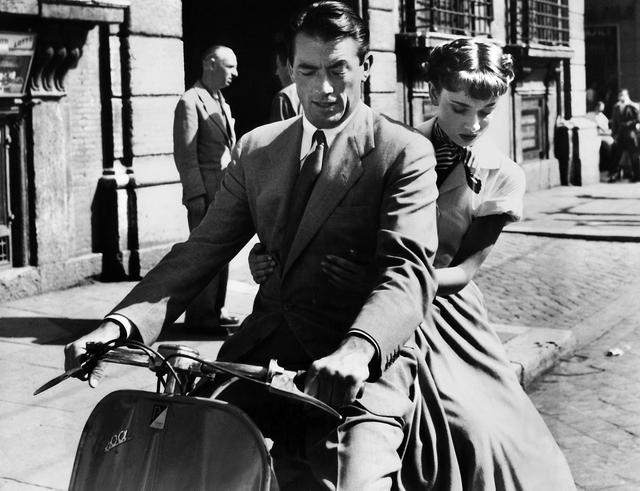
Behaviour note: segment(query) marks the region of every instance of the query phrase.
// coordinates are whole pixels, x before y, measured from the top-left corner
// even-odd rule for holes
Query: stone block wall
[[[128,58],[124,65],[125,79],[128,83],[124,90],[123,106],[125,123],[124,143],[128,150],[125,154],[124,166],[132,171],[137,184],[135,195],[137,210],[129,207],[127,221],[137,223],[137,241],[139,245],[139,267],[143,273],[155,264],[157,260],[173,243],[186,239],[188,232],[186,212],[181,204],[181,186],[172,156],[173,147],[172,132],[174,108],[179,97],[184,91],[184,68],[182,34],[182,6],[180,0],[142,0],[131,3],[128,22],[125,26],[127,39],[126,54]],[[125,252],[130,246],[129,230],[124,230],[121,222],[120,247]]]
[[[570,0],[569,7],[570,46],[573,51],[573,55],[570,62],[571,82],[571,103],[573,115],[582,116],[586,115],[586,85],[585,56],[584,9],[584,0]]]
[[[100,273],[100,256],[94,253],[92,238],[92,206],[98,180],[101,175],[103,162],[98,27],[89,30],[82,54],[75,68],[69,71],[65,80],[66,96],[59,99],[44,98],[33,106],[32,113],[34,183],[35,199],[33,204],[35,212],[36,263],[41,274],[41,287],[45,290],[73,284]]]
[[[42,3],[36,0],[0,0],[0,27],[5,30],[19,32],[29,30],[37,35],[36,48],[28,93],[12,100],[3,99],[3,108],[14,103],[18,116],[13,117],[24,130],[12,143],[19,152],[10,154],[11,167],[24,168],[15,179],[24,171],[24,186],[11,186],[11,200],[25,204],[17,207],[19,229],[14,230],[14,238],[21,250],[13,267],[0,270],[0,299],[12,298],[73,285],[100,274],[102,269],[100,245],[97,239],[102,229],[95,211],[96,201],[104,164],[112,158],[105,154],[105,143],[111,129],[105,114],[111,110],[103,104],[104,90],[103,55],[109,51],[103,49],[102,33],[106,25],[122,22],[127,0],[122,0],[120,5],[55,2]],[[117,137],[116,152],[122,153],[122,138]],[[114,120],[120,123],[120,111],[114,110]],[[44,54],[52,51],[54,56],[48,57]]]
[[[69,72],[66,81],[68,95],[61,100],[61,109],[66,115],[69,138],[67,168],[70,183],[69,194],[72,233],[67,235],[74,237],[69,249],[76,255],[85,255],[93,252],[91,237],[91,209],[97,181],[101,175],[103,160],[100,81],[98,52],[99,46],[98,27],[94,27],[89,34],[77,67]]]
[[[585,36],[584,25],[585,9],[584,0],[571,0],[569,4],[570,28],[570,46],[573,51],[573,56],[570,62],[571,84],[571,98],[573,133],[572,144],[577,147],[573,151],[574,156],[572,168],[574,176],[572,184],[586,185],[598,183],[600,179],[599,170],[599,141],[594,122],[585,117],[587,111],[586,104],[586,76],[585,53]]]
[[[369,0],[368,5],[368,10],[366,14],[368,18],[370,33],[370,48],[374,59],[369,84],[369,100],[372,108],[394,119],[403,120],[403,104],[402,95],[398,96],[397,87],[398,80],[395,41],[395,36],[399,29],[398,14],[396,8],[398,3],[393,0]]]

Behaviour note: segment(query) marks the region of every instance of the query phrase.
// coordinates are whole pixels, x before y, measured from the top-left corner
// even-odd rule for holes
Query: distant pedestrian
[[[291,67],[288,46],[282,35],[276,36],[276,53],[275,57],[276,69],[276,74],[280,82],[282,88],[274,97],[271,107],[270,116],[270,122],[285,120],[298,115],[302,113],[302,107],[297,92],[296,86],[291,77]]]
[[[601,171],[611,172],[612,168],[612,160],[614,149],[614,140],[613,138],[609,120],[603,111],[604,111],[605,105],[603,101],[597,101],[594,106],[594,110],[586,115],[595,122],[598,135],[600,137],[599,162],[599,166]]]
[[[174,141],[174,158],[183,188],[183,203],[187,209],[189,229],[193,230],[199,225],[219,188],[225,169],[231,159],[231,150],[235,143],[234,121],[229,107],[220,90],[230,85],[238,74],[236,56],[229,47],[215,45],[206,50],[202,58],[202,76],[180,99],[175,110],[173,135]],[[226,336],[226,328],[237,325],[240,319],[228,314],[225,309],[228,269],[227,265],[188,307],[185,314],[185,326],[194,333]]]
[[[632,181],[636,181],[640,176],[640,146],[639,142],[640,120],[640,106],[635,102],[631,100],[627,89],[623,88],[619,93],[618,101],[613,108],[611,124],[612,133],[615,143],[615,153],[613,157],[612,166],[609,176],[609,182],[614,182],[622,177],[623,172],[628,173]]]

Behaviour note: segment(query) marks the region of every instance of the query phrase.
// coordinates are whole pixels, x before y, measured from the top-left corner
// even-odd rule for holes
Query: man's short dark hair
[[[362,63],[369,50],[369,30],[360,17],[352,8],[342,2],[331,0],[324,0],[313,3],[298,16],[293,25],[291,41],[291,54],[294,55],[295,37],[301,33],[312,37],[316,37],[326,41],[340,40],[351,37],[358,43],[358,57]]]
[[[274,38],[274,47],[275,55],[282,65],[285,65],[290,59],[290,52],[288,40],[288,36],[283,32],[278,32]]]

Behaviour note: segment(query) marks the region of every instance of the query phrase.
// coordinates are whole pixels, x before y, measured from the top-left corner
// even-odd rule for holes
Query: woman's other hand
[[[276,264],[272,257],[268,254],[265,253],[265,246],[261,243],[256,243],[250,251],[248,258],[250,271],[254,281],[258,284],[264,283],[273,272]]]
[[[368,293],[372,289],[375,278],[370,266],[354,260],[353,257],[348,259],[333,255],[326,255],[321,264],[322,270],[328,277],[329,282],[334,286],[341,289],[352,292]],[[351,255],[355,257],[355,252],[350,251]]]

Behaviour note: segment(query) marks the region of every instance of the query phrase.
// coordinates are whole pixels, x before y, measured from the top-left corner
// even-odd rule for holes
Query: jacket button
[[[283,310],[286,312],[288,312],[292,309],[292,305],[288,303],[285,303],[283,306]]]

